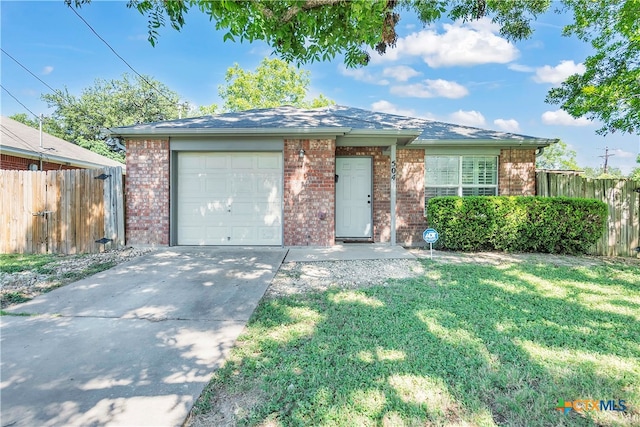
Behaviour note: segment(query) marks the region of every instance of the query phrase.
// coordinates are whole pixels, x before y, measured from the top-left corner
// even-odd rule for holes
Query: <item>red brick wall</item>
[[[170,157],[169,140],[128,140],[126,159],[127,175],[125,191],[126,197],[126,238],[127,244],[150,245],[169,245],[169,197],[170,183],[169,179],[170,169],[169,161]]]
[[[535,163],[536,159],[535,154],[535,149],[502,149],[499,158],[499,195],[522,195],[531,196],[535,195]]]
[[[29,170],[29,165],[35,163],[40,167],[40,161],[37,159],[30,159],[4,154],[0,154],[0,169],[9,170]],[[47,171],[52,170],[58,170],[81,169],[78,167],[68,165],[43,161],[41,170]]]
[[[390,157],[383,155],[383,147],[336,147],[336,156],[365,156],[372,157],[373,169],[373,236],[374,242],[390,242]]]
[[[284,245],[291,246],[332,246],[335,241],[335,200],[334,196],[335,188],[335,140],[284,140]],[[299,151],[302,147],[305,151],[304,159],[300,159]]]
[[[425,150],[398,149],[396,155],[397,164],[396,181],[396,238],[398,243],[407,246],[423,245],[422,233],[428,227],[424,214],[425,197],[424,199]]]

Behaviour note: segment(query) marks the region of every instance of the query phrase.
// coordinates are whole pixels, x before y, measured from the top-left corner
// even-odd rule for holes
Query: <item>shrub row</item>
[[[579,254],[585,253],[603,234],[608,213],[607,205],[601,201],[590,199],[555,197],[548,198],[521,196],[496,196],[456,197],[447,196],[430,198],[427,205],[427,219],[429,226],[436,229],[440,236],[436,246],[443,249],[463,251],[494,250],[510,252],[533,252]]]

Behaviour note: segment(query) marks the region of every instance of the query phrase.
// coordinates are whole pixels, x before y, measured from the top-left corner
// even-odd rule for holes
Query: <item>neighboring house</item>
[[[425,198],[440,195],[535,195],[535,154],[557,140],[518,135],[338,106],[309,110],[288,107],[254,110],[124,127],[113,129],[113,135],[125,139],[127,149],[127,243],[149,245],[240,245],[331,246],[337,241],[368,241],[407,245],[423,245]]]
[[[39,130],[3,116],[0,119],[0,169],[11,170],[49,170],[72,169],[89,169],[107,166],[120,166],[124,168],[123,164],[64,140],[43,132],[41,139]]]

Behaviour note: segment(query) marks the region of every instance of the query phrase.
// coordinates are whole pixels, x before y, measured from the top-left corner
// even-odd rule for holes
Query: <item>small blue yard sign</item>
[[[435,229],[431,228],[427,228],[423,233],[423,238],[426,242],[431,244],[436,243],[439,237],[438,233]]]

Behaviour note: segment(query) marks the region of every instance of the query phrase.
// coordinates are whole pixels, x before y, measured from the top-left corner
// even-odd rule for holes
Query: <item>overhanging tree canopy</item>
[[[472,20],[488,17],[500,26],[501,35],[513,40],[524,39],[532,34],[531,21],[549,8],[550,0],[348,0],[254,0],[250,1],[228,0],[196,0],[174,1],[128,0],[127,7],[136,9],[148,18],[149,40],[154,46],[159,36],[158,29],[168,24],[178,31],[185,25],[188,10],[197,9],[209,16],[215,23],[216,29],[225,31],[224,40],[245,40],[249,41],[262,40],[274,49],[274,53],[286,61],[302,63],[331,59],[343,53],[348,67],[368,64],[370,49],[383,54],[387,48],[395,45],[397,38],[396,28],[402,12],[415,12],[420,20],[426,25],[446,16],[452,19]],[[92,0],[66,0],[66,4],[80,6]]]
[[[501,35],[511,40],[525,39],[532,34],[531,22],[551,7],[551,0],[265,0],[192,0],[176,1],[128,0],[127,7],[136,9],[148,18],[149,40],[154,46],[159,36],[158,30],[167,24],[179,31],[185,24],[187,12],[195,8],[209,16],[218,30],[225,31],[224,40],[262,40],[274,49],[274,53],[286,61],[301,63],[330,60],[343,53],[346,65],[351,67],[367,65],[372,50],[382,54],[397,41],[396,27],[403,12],[414,13],[423,24],[427,25],[444,18],[467,21],[487,17],[500,26]],[[604,122],[600,133],[617,131],[640,134],[640,0],[561,0],[563,11],[573,13],[574,21],[563,30],[565,35],[573,34],[592,45],[596,52],[585,61],[585,74],[571,76],[560,88],[552,89],[547,96],[547,102],[556,103],[574,117],[582,116]],[[92,0],[65,0],[68,5],[82,6]]]

